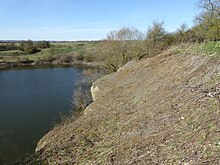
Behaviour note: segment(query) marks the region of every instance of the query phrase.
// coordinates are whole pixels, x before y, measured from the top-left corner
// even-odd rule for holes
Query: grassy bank
[[[86,115],[81,116],[77,119],[56,127],[39,141],[37,154],[39,159],[48,164],[137,164],[218,164],[219,152],[219,88],[219,82],[217,78],[219,75],[218,58],[214,59],[206,57],[214,57],[213,53],[210,49],[210,43],[204,47],[200,44],[191,46],[185,44],[174,46],[158,55],[130,63],[124,70],[108,75],[95,82],[94,86],[96,99],[86,110]],[[209,54],[204,53],[205,49]],[[204,54],[200,54],[200,49]]]
[[[50,43],[50,47],[41,49],[35,53],[30,54],[20,50],[12,50],[0,51],[0,68],[7,68],[19,66],[43,65],[63,65],[82,64],[93,63],[94,61],[95,50],[98,43],[98,42],[86,42],[81,41],[83,42],[64,42]],[[4,44],[6,43],[2,43],[0,44]],[[18,44],[20,43],[15,43]]]

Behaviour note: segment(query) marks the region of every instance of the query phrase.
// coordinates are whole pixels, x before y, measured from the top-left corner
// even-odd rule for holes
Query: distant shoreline
[[[60,66],[65,67],[79,65],[91,67],[99,67],[100,65],[100,64],[93,62],[86,62],[80,61],[68,63],[61,62],[59,63],[55,63],[52,61],[45,61],[41,60],[43,61],[30,61],[14,62],[0,62],[0,71],[3,70],[17,69],[21,68],[36,67],[48,67],[46,66],[51,67],[49,66],[53,67],[57,67]]]

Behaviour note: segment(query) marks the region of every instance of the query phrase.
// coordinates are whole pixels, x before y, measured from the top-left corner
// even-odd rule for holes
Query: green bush
[[[22,41],[20,44],[19,49],[24,52],[29,54],[33,54],[37,52],[38,52],[38,50],[36,46],[35,48],[33,41],[29,40],[27,41]]]
[[[78,61],[83,61],[84,59],[84,57],[82,53],[77,53],[76,58]]]
[[[34,43],[35,47],[42,49],[49,48],[50,47],[50,43],[47,41],[39,41]]]
[[[94,57],[90,54],[87,54],[84,58],[84,59],[86,62],[90,62],[94,61]]]
[[[56,57],[53,56],[55,62],[58,63],[62,63],[69,64],[75,61],[74,57],[75,58],[76,57],[72,54],[63,54],[65,55],[61,55]]]

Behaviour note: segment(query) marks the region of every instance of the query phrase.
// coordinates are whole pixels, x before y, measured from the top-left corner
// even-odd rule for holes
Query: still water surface
[[[33,152],[37,142],[46,133],[47,133],[53,123],[59,121],[61,112],[64,115],[69,113],[71,106],[71,100],[74,86],[77,81],[82,78],[82,73],[85,68],[79,67],[70,67],[66,68],[54,68],[40,69],[18,70],[0,71],[0,164],[1,164],[17,159],[24,154]]]

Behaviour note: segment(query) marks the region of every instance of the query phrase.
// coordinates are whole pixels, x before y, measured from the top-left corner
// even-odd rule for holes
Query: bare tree
[[[179,28],[177,30],[177,35],[181,41],[182,43],[186,41],[187,41],[187,36],[186,31],[187,33],[188,28],[187,24],[183,23],[184,24],[181,24]]]
[[[142,54],[142,49],[140,49],[140,45],[142,44],[144,38],[144,34],[140,31],[134,28],[127,28],[127,27],[121,29],[117,31],[112,31],[108,34],[106,38],[100,45],[100,49],[98,53],[100,54],[99,59],[103,62],[103,66],[110,71],[117,71],[118,68],[122,65],[134,58],[137,58],[138,55]]]
[[[220,0],[199,0],[197,4],[198,8],[201,9],[201,13],[197,16],[195,20],[197,25],[199,25],[201,28],[201,32],[205,34],[206,38],[212,40],[219,40],[220,38]]]
[[[158,53],[166,47],[166,31],[164,27],[164,22],[162,22],[154,21],[151,26],[149,26],[146,36],[146,44],[148,55],[154,55]]]
[[[207,13],[207,12],[211,14],[212,16],[215,15],[216,15],[220,16],[220,0],[199,0],[198,4],[197,4],[199,8],[203,10],[203,12]]]
[[[164,26],[164,22],[162,22],[154,21],[151,26],[148,27],[147,35],[146,36],[146,40],[148,40],[155,41],[155,42],[159,41],[163,38],[166,33]]]
[[[143,40],[144,36],[144,34],[140,31],[138,29],[125,27],[123,28],[118,31],[112,31],[108,34],[106,38],[107,38],[107,40],[123,41],[134,40]]]

